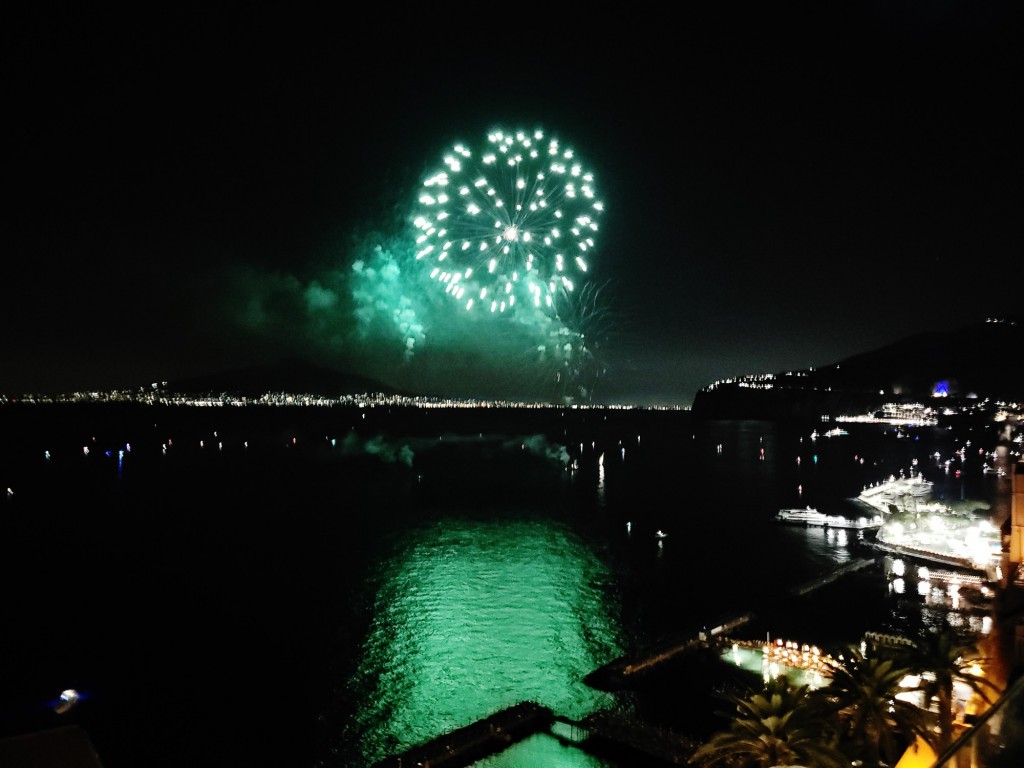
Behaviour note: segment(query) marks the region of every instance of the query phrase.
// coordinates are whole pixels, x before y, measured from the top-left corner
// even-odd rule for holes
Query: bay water
[[[856,558],[876,556],[856,534],[780,525],[773,518],[778,508],[811,506],[833,514],[862,514],[851,500],[866,486],[903,471],[924,472],[939,499],[974,501],[999,521],[1008,513],[1008,497],[996,476],[980,472],[995,434],[975,426],[961,430],[850,424],[845,435],[823,437],[829,425],[743,421],[700,422],[678,410],[558,409],[239,408],[24,407],[0,412],[3,453],[0,468],[0,595],[5,609],[0,658],[0,736],[77,722],[87,731],[105,766],[366,766],[524,700],[537,702],[572,720],[604,708],[677,732],[702,737],[721,724],[714,710],[715,672],[679,667],[619,693],[599,691],[582,682],[589,672],[616,658],[746,612],[755,618],[738,633],[783,637],[831,648],[857,642],[866,630],[897,633],[950,616],[949,607],[920,594],[895,592],[885,559],[800,599],[791,590]],[[614,766],[623,764],[541,734],[478,763],[483,766]],[[55,696],[73,686],[83,699],[64,716],[53,712]],[[955,620],[980,623],[984,617],[961,612]]]

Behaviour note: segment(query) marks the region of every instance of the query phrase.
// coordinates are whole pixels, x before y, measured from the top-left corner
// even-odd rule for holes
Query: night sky
[[[506,319],[469,320],[415,269],[412,217],[423,181],[457,141],[476,148],[491,129],[541,131],[575,150],[606,206],[589,260],[590,291],[583,314],[590,365],[584,384],[562,378],[560,396],[620,403],[689,405],[698,388],[729,376],[822,366],[915,334],[1019,312],[1022,204],[1021,27],[1006,2],[762,3],[756,15],[743,5],[715,4],[716,12],[627,6],[438,6],[410,14],[394,5],[320,17],[212,7],[193,14],[30,10],[9,14],[4,27],[4,256],[0,286],[0,394],[138,386],[297,357],[419,391],[462,396],[551,397],[551,357],[538,364],[531,328]],[[390,301],[413,318],[414,330],[399,326]]]

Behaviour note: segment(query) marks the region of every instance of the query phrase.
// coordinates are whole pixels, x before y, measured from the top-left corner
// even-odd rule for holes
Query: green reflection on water
[[[409,533],[379,570],[374,622],[364,646],[358,677],[367,688],[359,718],[363,755],[372,762],[476,721],[520,701],[535,701],[568,718],[578,718],[613,703],[610,697],[583,684],[584,675],[621,653],[617,601],[611,591],[607,568],[571,530],[554,520],[444,520]]]
[[[536,734],[493,755],[472,764],[474,768],[523,768],[523,766],[543,766],[547,768],[604,768],[609,765],[607,761],[562,743],[555,738],[546,734]]]

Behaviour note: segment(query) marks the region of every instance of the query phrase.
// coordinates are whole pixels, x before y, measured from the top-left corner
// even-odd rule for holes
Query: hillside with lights
[[[921,334],[820,368],[740,377],[715,383],[697,392],[692,410],[697,419],[739,419],[834,418],[841,415],[876,413],[893,404],[924,403],[939,415],[945,412],[986,411],[1008,408],[1019,411],[1024,401],[1024,380],[1016,370],[1024,348],[1024,326],[1015,318],[971,324],[951,332]]]

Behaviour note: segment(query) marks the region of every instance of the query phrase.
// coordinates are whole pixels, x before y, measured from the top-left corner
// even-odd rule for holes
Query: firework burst
[[[425,266],[431,279],[466,310],[505,313],[523,307],[553,313],[559,292],[572,292],[585,278],[604,206],[596,196],[593,174],[585,169],[572,149],[538,131],[492,132],[479,152],[459,143],[443,156],[443,168],[429,175],[423,183],[413,224],[418,229],[416,259]]]

